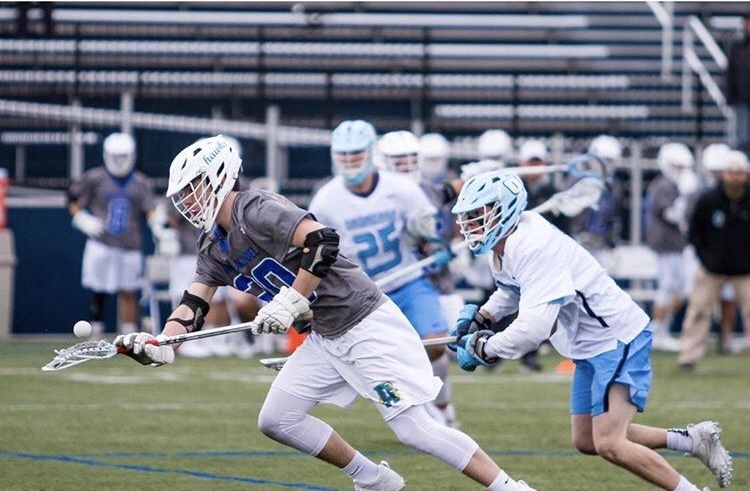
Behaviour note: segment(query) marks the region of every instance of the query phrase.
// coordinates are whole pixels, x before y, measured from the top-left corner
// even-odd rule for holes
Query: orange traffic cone
[[[561,374],[570,374],[574,373],[575,369],[575,364],[571,359],[566,359],[559,363],[555,367],[555,372]]]
[[[287,332],[287,354],[291,354],[303,343],[307,336],[307,333],[301,334],[294,328],[290,328]]]

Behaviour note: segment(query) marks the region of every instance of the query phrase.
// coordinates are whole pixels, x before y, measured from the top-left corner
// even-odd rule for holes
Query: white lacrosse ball
[[[73,327],[73,331],[76,337],[81,338],[87,338],[92,335],[93,329],[91,323],[87,321],[83,320],[79,320],[79,321],[75,323]]]

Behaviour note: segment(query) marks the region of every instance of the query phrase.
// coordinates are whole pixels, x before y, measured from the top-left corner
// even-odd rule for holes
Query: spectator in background
[[[740,39],[733,44],[730,50],[726,77],[727,91],[727,102],[735,109],[737,129],[737,146],[744,152],[750,152],[750,11],[743,16],[743,31]]]
[[[689,241],[694,247],[700,263],[684,322],[678,364],[683,371],[692,371],[705,354],[712,310],[719,299],[722,285],[727,282],[733,284],[745,327],[750,325],[750,241],[750,185],[747,174],[749,169],[747,157],[742,151],[728,151],[720,182],[714,187],[703,192],[699,197],[689,223]]]
[[[69,189],[68,209],[72,216],[72,224],[87,236],[82,265],[82,285],[93,292],[89,313],[94,336],[99,337],[105,332],[104,319],[105,296],[117,293],[118,317],[117,333],[124,334],[138,330],[138,305],[136,292],[141,288],[143,269],[143,244],[141,228],[142,218],[152,218],[155,200],[153,192],[144,175],[135,169],[135,142],[131,135],[123,133],[113,133],[104,140],[103,147],[104,166],[95,167],[85,172]],[[163,230],[163,226],[149,219],[154,237],[159,237]]]
[[[652,311],[652,317],[654,329],[653,342],[654,349],[675,352],[679,350],[679,342],[670,335],[669,328],[672,317],[685,301],[684,286],[687,281],[683,259],[683,250],[686,245],[686,195],[695,190],[697,181],[689,177],[694,163],[693,155],[686,145],[679,143],[668,143],[661,146],[656,158],[661,172],[649,185],[646,195],[646,243],[658,256],[658,272],[657,289]]]
[[[725,283],[721,290],[718,321],[720,334],[720,344],[719,351],[723,354],[738,354],[741,350],[740,339],[735,340],[734,334],[738,316],[738,311],[735,299],[734,289],[730,283]],[[721,175],[726,162],[726,157],[731,148],[724,143],[713,143],[704,148],[701,157],[701,162],[704,172],[705,180],[703,189],[691,195],[688,206],[687,217],[691,217],[695,207],[695,202],[703,191],[716,185],[721,181]],[[699,266],[699,261],[692,244],[688,244],[684,252],[684,258],[687,281],[685,285],[685,294],[688,298],[693,290],[695,275]]]

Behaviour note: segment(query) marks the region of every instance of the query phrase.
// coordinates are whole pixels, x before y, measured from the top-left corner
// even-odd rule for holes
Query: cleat
[[[518,491],[536,491],[535,489],[530,487],[525,481],[521,480],[520,479],[517,483],[519,487],[518,486]]]
[[[693,441],[693,448],[690,454],[702,461],[714,475],[720,487],[727,487],[731,482],[733,471],[732,459],[728,451],[725,449],[720,440],[721,429],[717,423],[712,421],[705,421],[700,423],[688,425],[687,430]]]
[[[381,461],[378,467],[378,476],[375,482],[368,484],[362,484],[354,480],[354,491],[402,491],[405,487],[405,480],[397,473],[389,468],[389,464],[385,461]]]

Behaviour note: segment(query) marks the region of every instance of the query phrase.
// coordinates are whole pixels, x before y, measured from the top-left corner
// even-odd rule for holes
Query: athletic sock
[[[673,491],[701,491],[696,486],[688,481],[685,477],[681,475],[680,480],[677,486]]]
[[[501,470],[500,473],[494,481],[487,487],[488,491],[515,491],[517,488],[517,482],[510,477],[505,471]]]
[[[692,438],[688,433],[686,429],[668,429],[667,432],[666,447],[671,450],[683,452],[692,452],[693,446],[693,442]]]
[[[379,469],[377,464],[376,464],[357,451],[352,459],[342,470],[350,477],[364,484],[374,482],[377,478]]]

